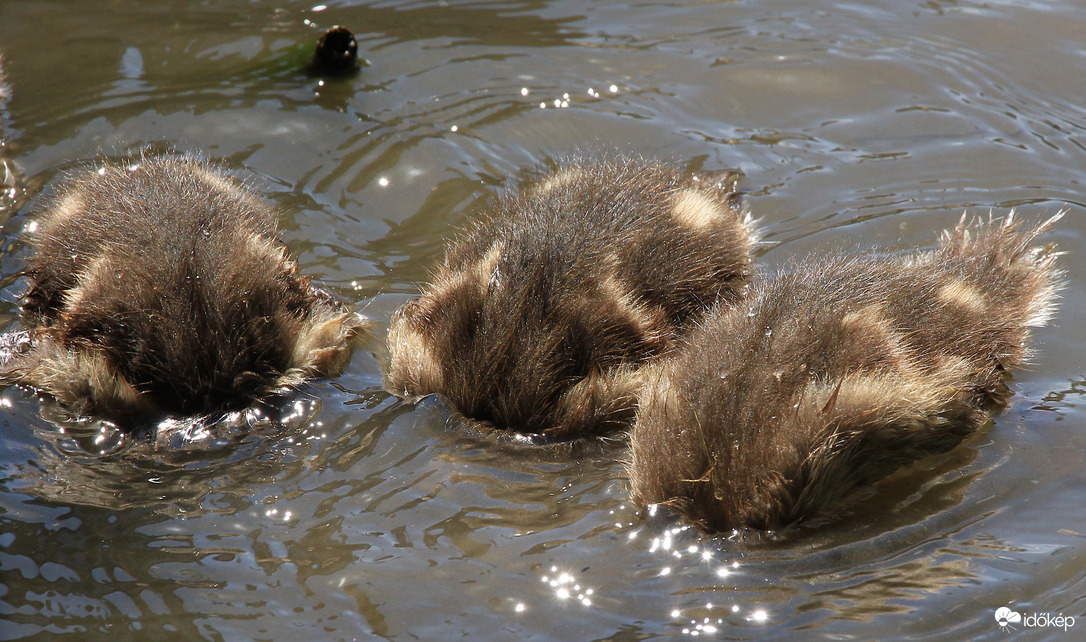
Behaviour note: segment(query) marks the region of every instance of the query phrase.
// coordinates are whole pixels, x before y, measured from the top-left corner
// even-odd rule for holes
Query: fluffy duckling
[[[1060,279],[1054,252],[1030,246],[1059,216],[1027,230],[1014,225],[1013,215],[972,230],[964,222],[944,234],[936,250],[895,258],[868,255],[812,261],[772,282],[758,285],[747,303],[734,308],[719,305],[690,336],[686,349],[646,373],[646,386],[632,434],[628,469],[634,498],[644,504],[666,504],[709,531],[746,528],[776,530],[828,511],[853,492],[924,456],[949,450],[987,421],[985,410],[1002,404],[1010,396],[1005,373],[1027,359],[1028,328],[1043,325],[1052,314]]]
[[[596,162],[576,162],[540,178],[517,194],[505,198],[448,245],[445,258],[421,296],[400,307],[392,320],[388,340],[390,360],[387,382],[391,392],[411,397],[439,392],[460,412],[490,428],[538,435],[554,441],[604,434],[629,425],[635,408],[639,366],[672,350],[682,329],[714,302],[732,305],[745,291],[754,243],[751,222],[734,187],[735,173],[720,181],[686,175],[657,163],[619,158]]]
[[[338,373],[368,322],[302,276],[278,239],[275,211],[245,187],[208,164],[183,156],[143,158],[131,165],[108,164],[68,182],[52,207],[38,219],[30,244],[34,251],[24,272],[29,284],[23,300],[22,322],[30,337],[29,347],[0,367],[0,379],[38,387],[78,414],[96,414],[119,420],[155,413],[203,414],[246,405],[282,386],[297,384],[307,378]]]

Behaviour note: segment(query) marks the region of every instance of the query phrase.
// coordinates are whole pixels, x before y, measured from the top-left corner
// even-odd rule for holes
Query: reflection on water
[[[0,118],[25,194],[51,191],[59,175],[104,156],[171,147],[221,160],[279,205],[285,240],[305,271],[377,320],[381,337],[391,313],[417,290],[463,215],[534,168],[576,153],[618,149],[700,170],[740,169],[767,240],[759,260],[769,271],[807,253],[876,244],[905,249],[927,244],[961,215],[1016,207],[1031,221],[1065,208],[1070,212],[1052,234],[1071,282],[1054,325],[1037,332],[1034,367],[1015,375],[1013,404],[963,447],[898,474],[841,516],[779,539],[740,534],[711,540],[662,513],[652,515],[628,502],[621,447],[546,453],[479,441],[437,398],[410,404],[382,392],[380,340],[357,352],[345,375],[261,408],[208,422],[174,422],[158,442],[135,440],[100,422],[78,422],[18,387],[0,394],[0,638],[71,633],[84,638],[521,638],[556,639],[671,637],[995,637],[995,609],[1083,616],[1086,523],[1083,344],[1082,248],[1086,225],[1086,113],[1078,80],[1086,18],[1070,0],[1022,3],[949,1],[640,3],[527,0],[513,3],[345,2],[327,6],[289,2],[120,2],[104,13],[93,3],[14,0],[0,4],[0,41],[15,95]],[[12,324],[26,249],[19,239],[35,208],[20,192],[0,239],[0,326]],[[356,77],[319,78],[306,70],[317,36],[334,23],[351,27],[367,64]]]
[[[323,422],[319,420],[320,400],[295,398],[280,408],[263,405],[210,420],[188,419],[166,419],[157,426],[157,439],[130,435],[104,420],[74,419],[52,400],[41,401],[41,419],[27,417],[32,446],[26,449],[26,462],[12,463],[10,489],[58,502],[93,506],[111,510],[145,507],[176,514],[200,513],[203,500],[218,488],[230,488],[288,474],[291,463],[297,459],[292,451],[301,444],[324,439]],[[15,408],[18,402],[10,390],[0,400],[4,408]]]

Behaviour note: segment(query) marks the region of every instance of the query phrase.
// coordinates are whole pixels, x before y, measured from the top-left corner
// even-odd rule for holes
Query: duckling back
[[[4,380],[25,383],[45,391],[76,411],[119,417],[153,411],[194,414],[245,405],[280,386],[294,384],[310,376],[336,374],[366,323],[327,294],[309,285],[278,240],[275,212],[246,188],[204,163],[180,155],[141,159],[130,166],[107,164],[68,183],[53,206],[39,218],[31,243],[34,252],[25,271],[29,286],[22,305],[23,325],[31,333],[31,348],[4,365],[0,375]]]
[[[632,434],[629,471],[634,498],[646,504],[667,504],[712,532],[749,527],[776,530],[829,510],[852,492],[925,455],[949,450],[987,421],[985,410],[1003,403],[1009,395],[1004,373],[1026,361],[1028,327],[1043,325],[1053,311],[1060,276],[1054,267],[1055,253],[1030,247],[1033,240],[1057,219],[1027,230],[1016,227],[1011,218],[973,230],[963,224],[945,234],[937,250],[890,259],[869,255],[813,261],[758,288],[749,303],[733,309],[719,306],[689,338],[689,346],[675,358],[652,368]]]
[[[543,177],[517,195],[506,198],[447,246],[446,258],[421,296],[398,309],[390,327],[388,388],[395,393],[414,396],[440,392],[462,414],[493,427],[561,439],[608,432],[629,424],[635,404],[639,366],[671,350],[682,328],[716,300],[731,303],[739,298],[750,272],[752,229],[732,185],[686,176],[658,164],[625,158],[603,162],[575,163]]]

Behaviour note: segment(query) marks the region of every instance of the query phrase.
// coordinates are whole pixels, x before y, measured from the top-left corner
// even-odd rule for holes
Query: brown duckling
[[[586,435],[601,435],[628,426],[635,408],[639,366],[672,350],[682,329],[717,300],[727,306],[740,299],[751,271],[751,253],[755,242],[750,219],[734,186],[734,172],[723,182],[684,174],[656,162],[620,158],[594,162],[576,162],[541,177],[516,195],[507,196],[448,245],[445,257],[423,294],[397,310],[387,339],[391,359],[386,383],[392,392],[410,397],[439,392],[462,414],[491,428],[540,435],[549,440],[567,440]]]
[[[1029,229],[1017,227],[1012,216],[972,229],[964,223],[944,234],[936,250],[889,258],[872,254],[811,261],[774,281],[758,285],[747,302],[737,307],[719,306],[708,314],[678,355],[645,371],[646,386],[632,433],[628,469],[634,498],[643,504],[665,504],[711,532],[744,528],[778,530],[831,510],[849,494],[928,454],[948,451],[986,422],[986,410],[1004,403],[1010,395],[1005,372],[1025,363],[1029,328],[1043,325],[1053,313],[1061,279],[1053,251],[1030,246],[1059,216]]]
[[[180,155],[141,158],[130,165],[109,163],[67,182],[53,205],[37,220],[30,242],[34,252],[24,272],[29,284],[23,300],[21,321],[30,338],[29,347],[0,367],[0,380],[28,384],[47,393],[78,414],[95,414],[121,421],[154,413],[197,415],[244,406],[279,388],[340,371],[369,323],[302,276],[277,237],[276,212],[250,190],[207,163]]]

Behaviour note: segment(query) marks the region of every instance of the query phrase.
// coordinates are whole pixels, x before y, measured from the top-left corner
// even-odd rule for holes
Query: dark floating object
[[[335,73],[347,73],[356,71],[358,67],[357,50],[357,43],[354,35],[348,28],[337,25],[325,31],[318,40],[314,60],[314,64],[318,71],[323,71]]]
[[[490,429],[535,435],[554,441],[611,433],[628,428],[636,406],[641,366],[675,349],[682,334],[714,300],[734,304],[746,288],[754,242],[750,219],[734,186],[735,173],[722,180],[684,174],[658,163],[622,158],[599,162],[577,162],[543,176],[517,194],[506,197],[448,244],[445,258],[421,296],[400,307],[392,319],[388,340],[390,356],[387,384],[391,392],[410,397],[439,393],[461,414]]]
[[[629,471],[634,499],[642,503],[667,505],[711,532],[745,529],[778,530],[831,511],[854,492],[927,455],[948,451],[989,420],[985,411],[1003,405],[1011,394],[1005,379],[1008,370],[1021,366],[1028,356],[1028,327],[1043,326],[1055,311],[1055,294],[1062,284],[1053,249],[1030,247],[1060,216],[1026,230],[1015,226],[1012,213],[1004,221],[973,227],[962,224],[945,234],[936,250],[889,258],[872,254],[834,257],[801,264],[794,272],[755,287],[750,299],[736,306],[718,305],[689,337],[687,347],[674,358],[646,369],[646,384],[631,440]]]
[[[302,276],[277,237],[276,212],[254,193],[207,163],[179,155],[141,158],[128,165],[109,163],[67,182],[52,207],[41,215],[30,241],[34,253],[24,271],[30,285],[23,299],[22,324],[28,339],[4,342],[11,359],[0,365],[0,381],[27,384],[47,393],[76,413],[97,415],[123,423],[163,413],[200,415],[248,405],[282,387],[296,385],[311,377],[334,375],[342,369],[369,322]]]

